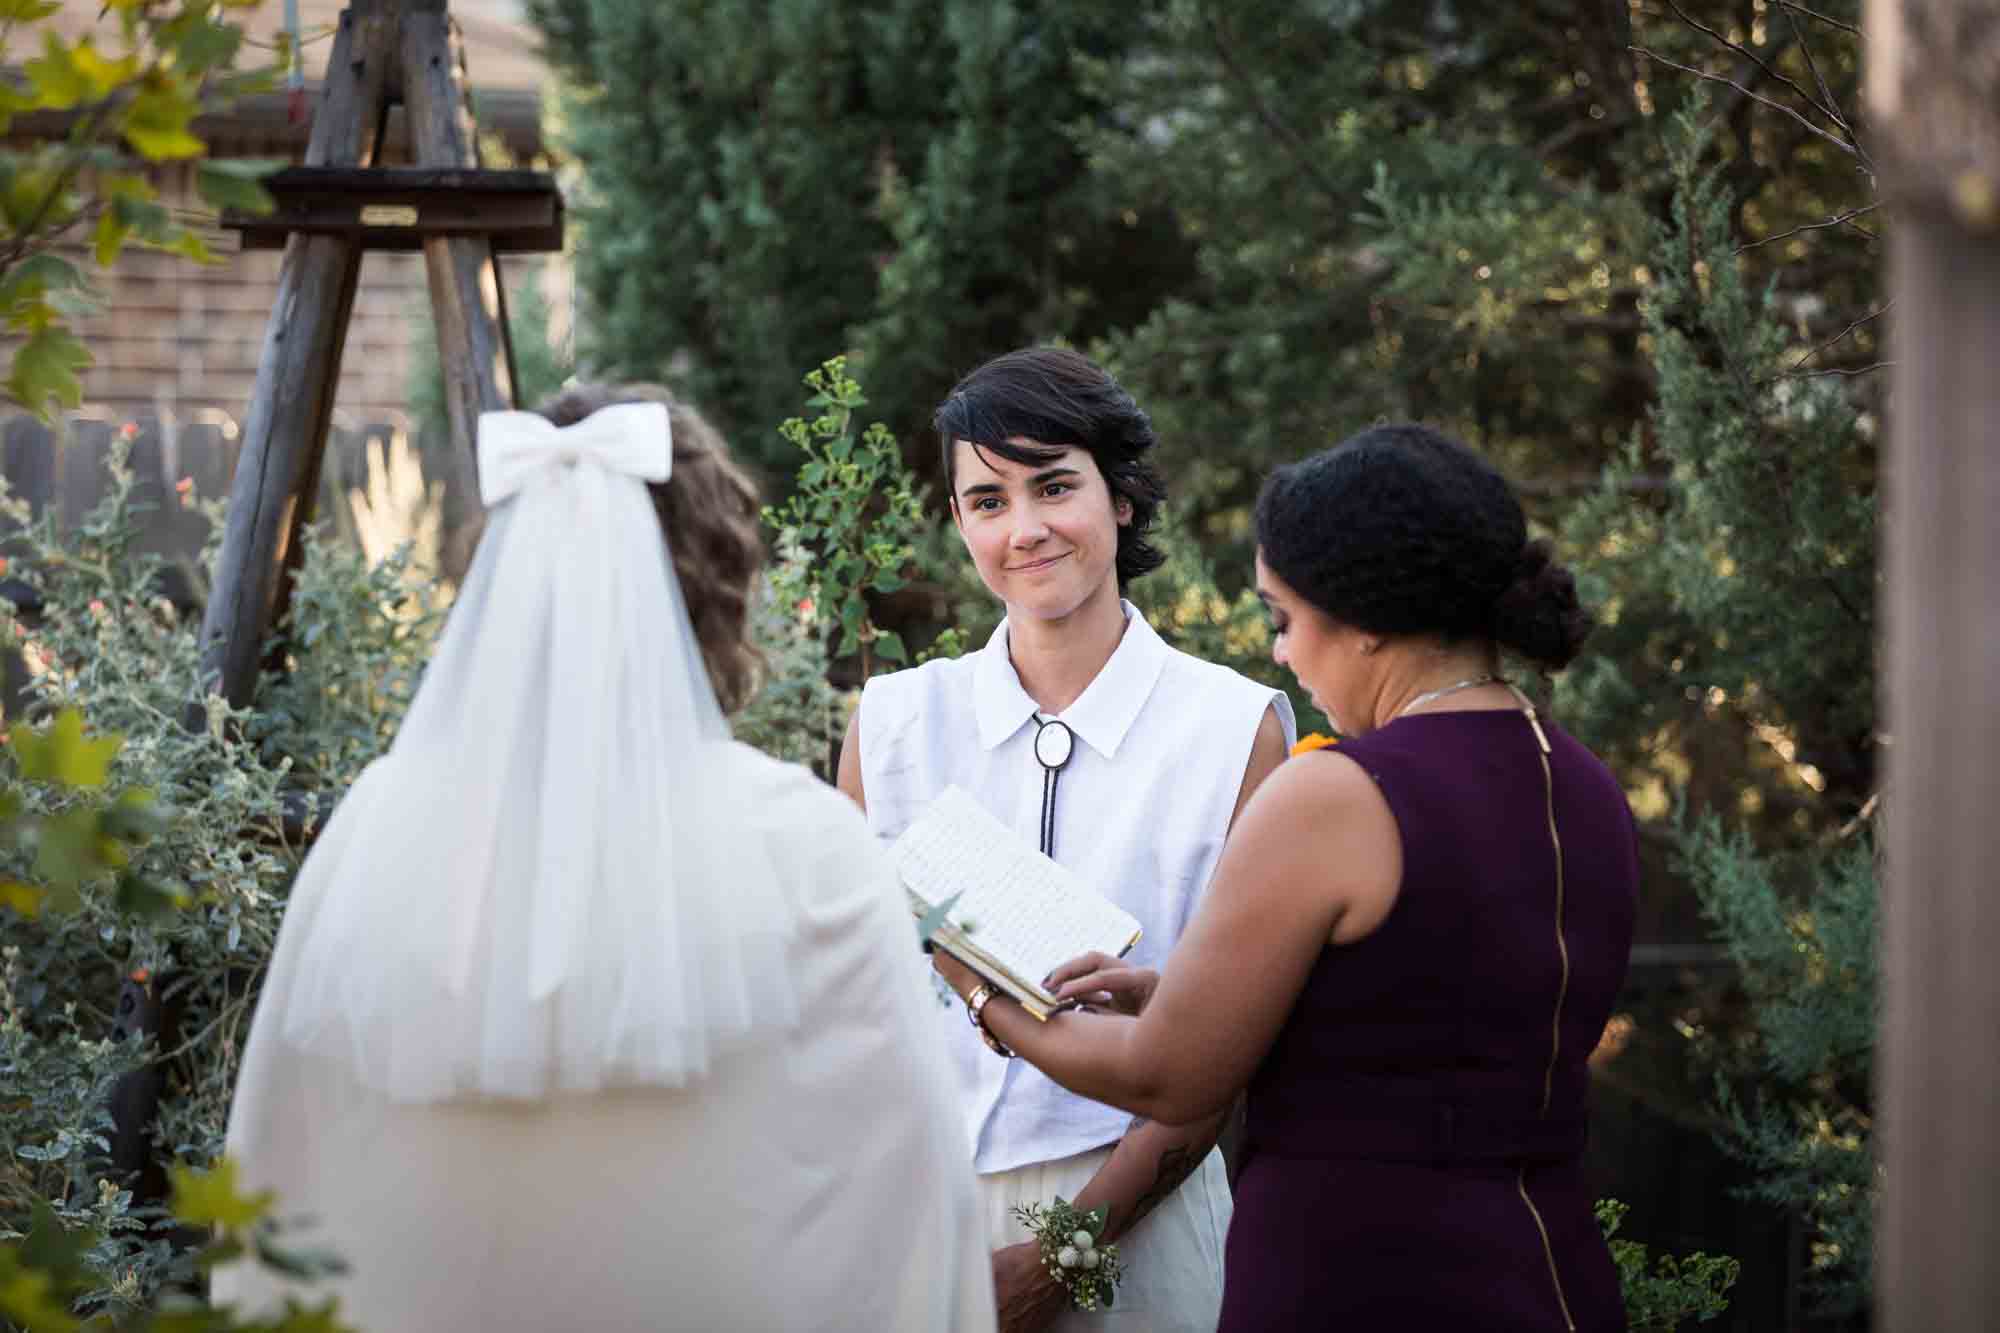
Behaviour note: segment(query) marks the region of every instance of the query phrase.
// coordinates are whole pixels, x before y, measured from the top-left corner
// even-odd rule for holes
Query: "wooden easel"
[[[265,182],[278,206],[269,216],[225,215],[223,224],[241,231],[245,248],[286,248],[235,473],[223,545],[201,633],[203,683],[238,707],[251,699],[266,634],[284,615],[314,506],[340,364],[363,255],[368,249],[423,250],[446,388],[455,479],[462,494],[476,494],[474,435],[478,413],[515,406],[516,378],[497,257],[501,252],[560,250],[563,220],[560,194],[546,173],[480,170],[461,45],[444,0],[352,0],[340,18],[303,166],[280,170]],[[405,108],[416,166],[399,170],[376,166],[390,107],[399,101]]]
[[[560,194],[546,173],[480,170],[459,40],[442,0],[352,0],[340,19],[303,166],[279,171],[264,182],[277,204],[269,215],[224,214],[223,224],[241,231],[245,249],[284,247],[285,253],[235,471],[222,551],[202,624],[202,682],[238,707],[250,701],[267,631],[282,620],[313,512],[340,362],[365,250],[423,250],[446,385],[454,465],[462,491],[476,496],[474,433],[479,412],[513,406],[516,380],[497,257],[502,252],[560,250],[563,218]],[[162,1086],[156,1067],[121,1076],[110,1097],[117,1164],[131,1175],[140,1198],[157,1199],[165,1184],[150,1133]],[[166,1043],[162,977],[145,976],[123,983],[118,1032],[146,1032]],[[416,167],[376,167],[389,109],[399,101],[406,108]],[[308,822],[323,822],[324,808],[302,793],[296,830],[288,807],[287,832],[303,840]],[[198,729],[206,722],[206,693],[189,704],[187,724]]]

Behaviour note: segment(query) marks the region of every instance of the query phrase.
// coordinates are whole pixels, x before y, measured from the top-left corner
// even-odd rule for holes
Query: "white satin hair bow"
[[[482,502],[489,509],[516,494],[533,475],[550,466],[588,463],[648,482],[666,482],[671,474],[672,452],[670,416],[663,403],[622,403],[602,408],[575,424],[560,428],[539,414],[523,411],[486,412],[479,417],[477,441]]]

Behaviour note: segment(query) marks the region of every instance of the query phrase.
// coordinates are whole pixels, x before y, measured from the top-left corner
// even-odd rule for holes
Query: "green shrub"
[[[263,679],[248,711],[209,697],[205,728],[186,730],[186,705],[198,698],[197,625],[159,594],[160,561],[135,549],[143,513],[121,445],[113,445],[106,497],[71,531],[7,499],[9,574],[38,594],[39,611],[10,618],[7,639],[32,674],[28,715],[7,720],[17,742],[74,709],[100,734],[123,738],[103,767],[106,792],[150,791],[163,815],[77,877],[45,911],[0,906],[6,944],[0,959],[0,1236],[27,1235],[39,1208],[66,1230],[91,1233],[75,1283],[81,1310],[115,1313],[150,1308],[166,1286],[194,1281],[193,1257],[150,1228],[162,1213],[138,1202],[107,1162],[113,1128],[106,1104],[118,1077],[150,1063],[162,1081],[155,1153],[174,1163],[206,1168],[219,1157],[236,1070],[261,973],[269,957],[298,860],[303,827],[387,742],[428,651],[437,609],[423,586],[403,583],[396,562],[369,571],[357,553],[311,542],[282,635],[290,677]],[[38,780],[18,763],[0,766],[0,800],[33,821],[68,821],[97,798],[82,789]],[[122,985],[139,974],[169,1018],[162,1043],[110,1040]],[[0,881],[44,882],[48,865],[30,841],[0,847]]]
[[[1672,1333],[1687,1321],[1706,1322],[1726,1311],[1728,1304],[1727,1293],[1741,1273],[1739,1260],[1697,1252],[1681,1257],[1663,1254],[1654,1259],[1647,1245],[1617,1236],[1628,1206],[1612,1198],[1598,1201],[1595,1211],[1618,1270],[1622,1294],[1632,1333]]]

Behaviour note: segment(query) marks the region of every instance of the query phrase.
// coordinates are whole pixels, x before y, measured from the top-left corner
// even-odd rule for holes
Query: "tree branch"
[[[1855,816],[1838,831],[1838,839],[1843,841],[1852,837],[1866,823],[1872,819],[1881,799],[1880,789],[1870,794]]]
[[[1765,61],[1746,46],[1731,39],[1716,29],[1687,13],[1676,0],[1667,0],[1668,5],[1684,23],[1702,33],[1732,52],[1748,60],[1767,76],[1789,88],[1807,104],[1848,135],[1849,142],[1853,143],[1853,133],[1836,109],[1822,103],[1788,76]]]
[[[1837,122],[1853,143],[1859,144],[1859,137],[1853,127],[1839,112],[1838,101],[1821,71],[1797,18],[1791,11],[1786,10],[1786,16],[1789,27],[1826,106],[1836,114]]]
[[[1784,372],[1774,378],[1810,378],[1826,376],[1854,377],[1870,373],[1876,370],[1893,367],[1898,363],[1894,361],[1881,361],[1857,368],[1830,368],[1813,371],[1796,372],[1790,371]]]
[[[1896,304],[1893,298],[1874,311],[1854,320],[1833,337],[1813,347],[1803,354],[1788,370],[1772,378],[1783,378],[1793,375],[1822,352],[1836,345],[1861,326],[1887,313]]]
[[[1670,60],[1642,47],[1633,46],[1628,49],[1657,63],[1688,73],[1705,80],[1722,84],[1758,103],[1781,112],[1792,118],[1813,134],[1823,139],[1866,164],[1866,158],[1858,147],[1812,123],[1794,109],[1755,92],[1734,80]]]
[[[1862,35],[1859,27],[1814,10],[1802,4],[1794,3],[1794,0],[1777,0],[1782,8],[1804,15],[1809,18],[1858,36]]]
[[[1751,249],[1785,239],[1803,232],[1848,224],[1852,218],[1871,212],[1880,207],[1879,203],[1873,203],[1847,211],[1820,223],[1802,225],[1782,233],[1745,244],[1736,248],[1735,253],[1740,254]],[[1851,224],[1855,231],[1872,240],[1878,235],[1857,224]]]
[[[1225,71],[1238,86],[1249,107],[1269,129],[1289,146],[1299,166],[1328,198],[1338,203],[1346,196],[1333,182],[1322,174],[1303,136],[1277,114],[1259,94],[1253,81],[1231,50],[1214,13],[1204,7],[1204,15],[1214,49]]]

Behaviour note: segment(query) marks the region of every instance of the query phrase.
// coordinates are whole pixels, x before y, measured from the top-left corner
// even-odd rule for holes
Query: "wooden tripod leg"
[[[237,707],[248,703],[255,685],[264,636],[284,615],[305,525],[311,520],[325,440],[362,253],[359,241],[342,237],[294,236],[288,244],[246,421],[215,582],[206,606],[201,634],[202,682]],[[390,91],[397,85],[402,6],[393,0],[356,0],[341,17],[307,153],[308,165],[372,165],[376,155]],[[205,723],[202,698],[190,704],[190,725]]]
[[[424,249],[451,432],[447,494],[451,499],[443,558],[448,576],[463,575],[484,519],[478,500],[475,441],[479,413],[516,407],[515,365],[506,320],[500,270],[491,239],[485,235],[426,238]],[[461,45],[441,0],[413,0],[405,22],[402,58],[406,107],[416,165],[432,168],[478,168],[478,150],[467,96]]]

